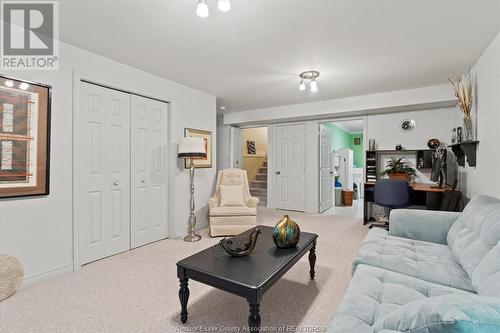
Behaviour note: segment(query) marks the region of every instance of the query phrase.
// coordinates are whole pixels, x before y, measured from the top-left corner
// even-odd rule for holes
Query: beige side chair
[[[209,208],[210,237],[223,236],[232,236],[255,227],[257,223],[257,206],[259,199],[250,195],[247,173],[245,170],[232,168],[219,171],[218,174],[215,195],[208,200]],[[244,206],[220,206],[221,199],[220,194],[220,185],[243,185],[243,196]]]

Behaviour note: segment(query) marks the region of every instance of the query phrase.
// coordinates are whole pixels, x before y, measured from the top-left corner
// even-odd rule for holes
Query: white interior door
[[[305,204],[304,200],[305,180],[305,152],[304,148],[305,142],[305,128],[304,124],[296,124],[292,125],[280,125],[276,126],[274,145],[275,158],[274,169],[274,181],[275,208],[282,209],[304,211]]]
[[[168,224],[167,213],[167,190],[168,186],[167,157],[167,120],[168,104],[138,96],[131,95],[131,110],[132,120],[131,137],[132,141],[131,152],[131,249],[167,237]]]
[[[232,154],[231,159],[231,166],[234,168],[243,168],[243,153],[242,146],[243,136],[242,131],[240,128],[232,127],[231,130],[231,150]]]
[[[129,249],[130,228],[130,184],[129,180],[130,170],[130,138],[129,134],[130,124],[130,95],[83,82],[80,85],[80,106],[78,114],[78,144],[77,187],[79,251],[80,262],[84,264]]]
[[[320,127],[320,133],[319,137],[320,143],[320,159],[319,163],[320,165],[320,187],[320,211],[321,213],[327,210],[332,207],[333,181],[333,175],[331,135],[331,130],[327,127],[321,124]]]

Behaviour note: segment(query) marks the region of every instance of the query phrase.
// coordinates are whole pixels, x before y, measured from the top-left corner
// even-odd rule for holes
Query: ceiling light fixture
[[[14,85],[14,84],[12,80],[7,80],[4,82],[5,86],[9,87],[13,87]]]
[[[218,3],[218,9],[223,12],[226,12],[230,11],[231,7],[231,3],[230,0],[219,0]]]
[[[205,18],[209,16],[209,9],[207,4],[207,0],[199,0],[198,3],[196,10],[196,14],[200,17]]]
[[[309,85],[310,91],[314,93],[318,91],[318,84],[316,80],[319,76],[321,74],[317,71],[307,71],[300,74],[299,75],[299,76],[301,80],[299,86],[299,90],[302,91],[306,90],[306,83],[309,82]]]
[[[209,16],[209,13],[208,0],[198,0],[198,4],[196,8],[196,14],[200,17],[205,18]],[[227,12],[231,10],[231,0],[218,0],[218,9],[222,12]]]
[[[29,88],[29,84],[28,84],[24,82],[22,82],[19,86],[20,89],[23,90],[27,90]]]

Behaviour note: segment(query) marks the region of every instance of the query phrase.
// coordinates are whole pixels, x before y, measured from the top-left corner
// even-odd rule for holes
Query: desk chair
[[[374,189],[374,203],[384,208],[385,211],[388,218],[392,209],[405,208],[411,205],[411,189],[407,181],[403,180],[381,179],[376,182]],[[389,221],[382,223],[372,223],[368,228],[379,227],[389,229]]]

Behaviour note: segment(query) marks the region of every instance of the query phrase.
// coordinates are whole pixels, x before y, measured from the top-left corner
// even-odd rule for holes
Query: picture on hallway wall
[[[51,87],[46,85],[0,76],[0,198],[43,195],[49,195],[49,163]]]
[[[361,138],[357,137],[359,138],[354,138],[354,145],[360,145],[361,143]]]
[[[205,146],[206,158],[198,159],[193,160],[195,168],[212,168],[212,132],[208,131],[201,130],[189,128],[185,128],[185,137],[198,137],[203,138]],[[189,159],[185,159],[185,167],[186,169],[190,167]]]

